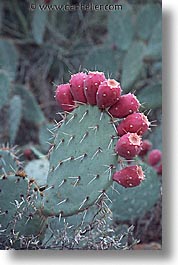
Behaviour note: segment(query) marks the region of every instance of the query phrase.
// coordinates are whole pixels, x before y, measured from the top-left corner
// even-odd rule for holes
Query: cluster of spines
[[[18,155],[19,149],[18,151],[17,146],[10,147],[8,143],[7,145],[2,145],[0,148],[0,177],[2,176],[6,177],[9,175],[13,174],[18,175],[18,172],[20,172],[22,167],[22,162],[19,161],[19,157]]]

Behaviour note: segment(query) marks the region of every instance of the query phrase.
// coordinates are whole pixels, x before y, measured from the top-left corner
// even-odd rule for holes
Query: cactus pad
[[[22,164],[19,161],[15,151],[15,148],[3,147],[1,147],[0,150],[0,176],[5,176],[13,174],[18,170],[18,167]]]
[[[50,157],[50,165],[49,174],[47,180],[48,187],[44,192],[44,199],[42,207],[45,215],[54,215],[69,216],[84,210],[100,199],[112,182],[111,176],[117,163],[117,156],[114,151],[115,140],[117,139],[115,128],[110,117],[106,112],[102,112],[96,106],[82,105],[70,114],[68,114],[60,128],[58,129],[53,148]]]
[[[1,239],[4,245],[8,245],[8,238],[11,238],[10,245],[16,248],[19,244],[21,236],[23,238],[29,236],[35,236],[40,235],[44,227],[45,219],[38,211],[35,206],[35,201],[39,198],[37,190],[34,192],[34,184],[29,182],[26,177],[19,177],[12,175],[7,176],[9,177],[1,177],[0,180],[0,227]]]
[[[48,159],[44,158],[40,159],[35,159],[29,162],[25,167],[25,171],[29,179],[34,179],[36,183],[39,187],[45,185],[46,185],[46,181],[49,168],[49,163]]]

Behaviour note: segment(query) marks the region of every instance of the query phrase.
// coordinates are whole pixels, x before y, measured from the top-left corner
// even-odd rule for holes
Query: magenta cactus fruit
[[[119,171],[115,172],[112,177],[113,181],[115,181],[119,184],[126,188],[136,187],[136,186],[140,185],[140,184],[144,179],[144,174],[142,169],[141,166],[135,165],[131,166],[128,166]]]
[[[68,84],[62,84],[57,86],[56,93],[55,98],[56,96],[56,100],[61,108],[65,111],[69,112],[73,111],[74,107],[75,109],[75,104],[73,98],[73,97],[70,90],[70,84],[66,83]]]
[[[103,72],[97,72],[99,71],[92,72],[90,71],[87,76],[85,80],[85,94],[87,101],[90,105],[95,105],[97,104],[96,99],[96,94],[99,86],[102,82],[106,80],[105,76]]]
[[[113,79],[109,79],[101,83],[96,94],[96,98],[97,104],[100,109],[104,109],[110,107],[116,103],[119,100],[121,93],[122,90],[121,89],[120,83]]]
[[[162,153],[161,151],[157,149],[154,149],[149,153],[148,158],[148,164],[152,166],[155,166],[161,161],[162,157]]]
[[[119,136],[121,136],[128,132],[135,133],[139,134],[137,135],[142,135],[148,130],[150,123],[147,118],[143,113],[133,113],[124,118],[123,120],[117,127],[117,131]]]
[[[140,104],[138,100],[134,94],[128,93],[130,94],[122,95],[119,99],[119,101],[115,103],[112,107],[108,108],[110,109],[108,110],[111,115],[116,118],[123,118],[133,113],[138,111],[140,106]]]
[[[141,151],[139,152],[139,156],[143,157],[144,156],[148,153],[149,149],[150,151],[152,147],[152,144],[149,140],[145,139],[147,140],[143,140],[141,146]]]
[[[162,175],[162,163],[159,165],[154,167],[154,168],[156,171],[158,175]]]
[[[28,160],[32,160],[33,158],[33,154],[31,149],[28,148],[24,150],[23,153],[24,157]]]
[[[87,103],[87,101],[84,91],[84,83],[86,79],[87,75],[85,73],[81,72],[71,75],[70,84],[71,88],[71,92],[73,96],[74,100],[80,103]]]
[[[141,142],[141,137],[135,133],[128,133],[124,135],[117,141],[115,149],[116,153],[121,156],[129,160],[130,159],[131,159],[135,156],[139,154],[141,148],[142,140]]]

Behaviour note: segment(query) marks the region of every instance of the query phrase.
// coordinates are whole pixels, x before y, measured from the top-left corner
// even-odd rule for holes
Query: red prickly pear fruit
[[[114,42],[111,46],[111,48],[114,52],[115,51],[117,50],[117,46]]]
[[[119,155],[127,159],[131,159],[135,156],[139,154],[141,148],[142,140],[141,142],[141,137],[139,136],[135,133],[128,133],[124,135],[117,141],[115,149],[115,152]]]
[[[107,80],[102,82],[100,85],[96,94],[96,98],[97,104],[100,109],[104,109],[110,107],[116,103],[119,100],[121,93],[122,90],[121,89],[120,83],[119,83],[113,79],[109,79]]]
[[[111,107],[110,107],[108,111],[113,117],[118,118],[123,118],[133,113],[138,111],[140,106],[140,104],[135,95],[130,93],[125,95],[124,95],[120,97],[118,102],[117,102]]]
[[[143,140],[141,146],[141,151],[139,152],[139,156],[143,157],[144,156],[147,154],[150,149],[151,151],[152,145],[152,143],[148,140]]]
[[[53,1],[51,0],[44,0],[45,5],[46,4],[48,4]]]
[[[121,136],[128,132],[135,133],[139,134],[137,135],[142,135],[148,130],[150,123],[147,118],[143,113],[132,113],[122,120],[121,122],[117,127],[117,131],[119,136]]]
[[[26,159],[30,160],[34,157],[33,156],[31,149],[26,149],[23,151],[23,155],[24,155]]]
[[[162,162],[159,166],[155,166],[154,168],[156,171],[158,175],[162,175]]]
[[[156,165],[161,161],[162,157],[162,153],[161,151],[157,149],[154,149],[149,153],[148,158],[148,164],[152,166],[155,166]]]
[[[74,102],[73,97],[70,90],[70,84],[66,83],[68,84],[62,84],[57,86],[56,93],[55,98],[56,96],[56,100],[61,108],[65,111],[69,112],[73,111],[75,107],[75,103]]]
[[[103,72],[97,72],[99,71],[92,72],[90,71],[87,76],[85,80],[85,89],[84,87],[85,94],[87,101],[90,105],[95,105],[97,104],[96,99],[96,94],[99,86],[102,82],[106,80],[105,76]]]
[[[113,175],[112,179],[121,185],[126,188],[136,187],[136,186],[140,185],[140,184],[144,179],[144,174],[142,169],[141,166],[135,165],[131,166],[128,166],[119,171],[115,172]]]
[[[84,83],[87,77],[87,74],[83,73],[84,72],[81,72],[71,75],[71,78],[69,82],[71,86],[71,92],[75,101],[77,101],[79,103],[87,103],[87,101],[84,91]]]

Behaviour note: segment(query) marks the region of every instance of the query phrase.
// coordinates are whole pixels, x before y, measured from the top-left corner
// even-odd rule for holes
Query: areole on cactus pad
[[[133,94],[129,94],[126,98],[125,110],[122,103],[120,103],[124,117],[121,121],[115,118],[121,115],[116,113],[118,108],[114,108],[114,118],[109,110],[117,103],[121,97],[122,90],[119,82],[113,79],[106,79],[104,73],[96,71],[87,73],[80,72],[72,75],[68,84],[62,84],[57,86],[56,95],[56,99],[60,106],[64,110],[63,120],[57,125],[54,143],[50,151],[50,167],[47,182],[47,187],[44,192],[43,201],[41,205],[41,210],[45,216],[70,216],[86,209],[90,206],[99,201],[106,195],[106,191],[112,184],[114,180],[120,184],[119,179],[112,176],[122,175],[122,183],[128,176],[121,173],[124,172],[124,160],[132,158],[139,153],[142,141],[141,136],[149,126],[149,121],[143,129],[143,122],[139,123],[136,117],[136,125],[137,131],[132,132],[125,131],[122,127],[122,138],[118,130],[119,126],[127,119],[129,120],[129,116],[133,115],[137,112],[136,116],[143,117],[143,114],[138,112],[140,104]],[[133,181],[132,185],[124,185],[129,188],[139,185],[144,178],[139,178],[139,181]],[[130,169],[129,174],[130,178],[135,178],[135,171]],[[115,172],[118,167],[118,162],[121,164],[120,171]],[[134,166],[139,168],[141,173],[141,168],[137,164]],[[132,99],[131,104],[127,98]],[[132,124],[134,119],[131,119]]]

